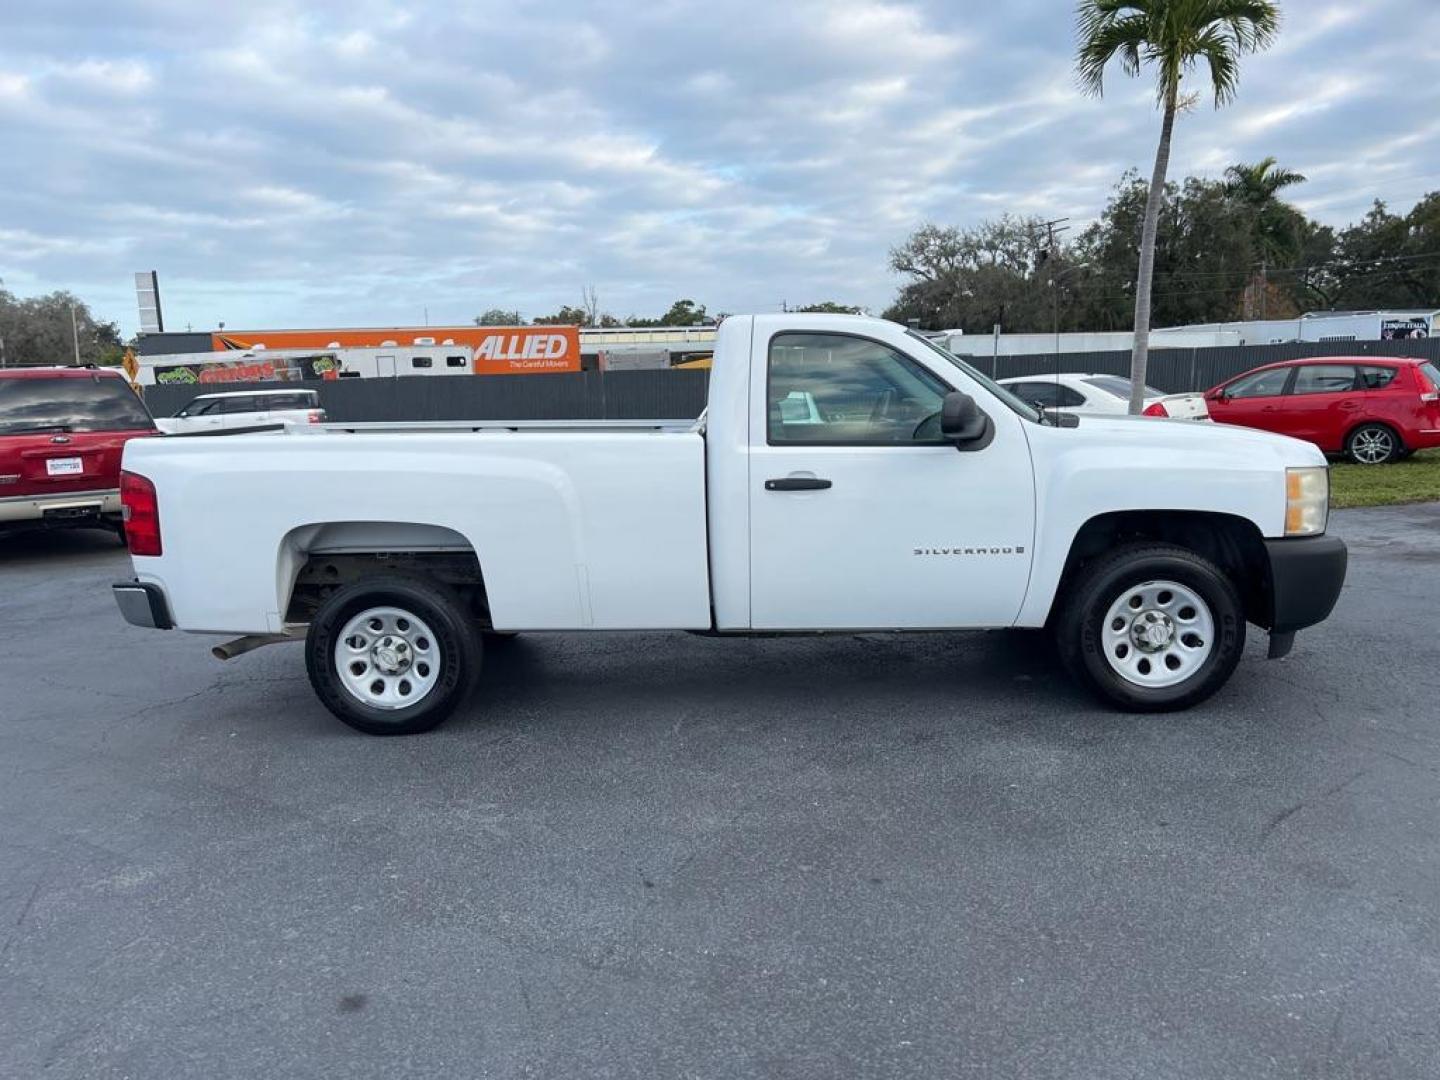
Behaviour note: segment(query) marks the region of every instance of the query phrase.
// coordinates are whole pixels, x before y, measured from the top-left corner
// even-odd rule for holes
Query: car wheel
[[[307,670],[315,692],[325,706],[345,724],[371,735],[402,735],[426,732],[444,721],[464,699],[478,674],[483,647],[460,598],[448,587],[429,580],[399,575],[374,575],[340,589],[325,601],[311,622],[306,643]]]
[[[1234,671],[1244,648],[1246,626],[1242,604],[1234,585],[1216,565],[1184,548],[1166,544],[1130,544],[1087,566],[1068,587],[1055,628],[1060,657],[1074,677],[1107,702],[1129,711],[1160,712],[1184,709],[1204,701],[1222,687]]]
[[[1384,464],[1397,459],[1404,447],[1393,430],[1384,424],[1372,423],[1362,425],[1351,432],[1346,441],[1346,454],[1352,462],[1364,465]]]

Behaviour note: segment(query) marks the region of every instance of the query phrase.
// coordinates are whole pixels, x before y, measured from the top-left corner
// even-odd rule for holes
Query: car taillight
[[[1169,414],[1162,402],[1156,401],[1144,409],[1142,415],[1146,416],[1168,418]]]
[[[120,490],[126,539],[130,551],[133,555],[158,557],[163,553],[156,490],[152,481],[141,475],[122,470],[120,481]]]
[[[308,423],[321,423],[325,421],[326,415],[323,409],[314,409],[308,412],[307,417]]]

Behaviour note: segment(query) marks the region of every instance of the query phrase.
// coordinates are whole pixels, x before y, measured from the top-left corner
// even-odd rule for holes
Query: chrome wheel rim
[[[1215,642],[1215,620],[1209,607],[1195,590],[1173,581],[1157,580],[1133,586],[1123,590],[1107,611],[1102,630],[1104,653],[1110,668],[1126,681],[1140,687],[1156,689],[1174,687],[1194,675],[1212,654]]]
[[[410,707],[425,699],[438,683],[442,654],[434,635],[426,623],[408,611],[394,607],[373,607],[360,612],[348,621],[336,639],[333,650],[335,669],[342,685],[351,696],[370,708],[392,710]]]
[[[1358,432],[1352,439],[1352,452],[1357,461],[1367,464],[1376,464],[1384,462],[1392,455],[1394,448],[1393,436],[1383,429],[1368,429]]]

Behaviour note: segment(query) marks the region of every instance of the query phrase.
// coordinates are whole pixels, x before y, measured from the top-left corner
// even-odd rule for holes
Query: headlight
[[[1286,502],[1285,535],[1290,536],[1305,536],[1323,534],[1327,525],[1329,497],[1329,470],[1327,466],[1290,468],[1286,470]]]

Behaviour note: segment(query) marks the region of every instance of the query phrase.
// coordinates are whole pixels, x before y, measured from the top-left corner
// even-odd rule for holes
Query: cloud
[[[524,5],[488,0],[423,13],[395,0],[297,6],[285,0],[202,6],[180,0],[58,0],[11,11],[0,47],[0,112],[11,169],[0,189],[0,278],[30,292],[70,287],[133,330],[132,271],[159,269],[172,326],[378,324],[416,320],[461,321],[492,305],[550,312],[592,284],[615,313],[659,313],[680,295],[732,312],[828,298],[881,309],[895,292],[885,253],[923,219],[968,225],[1009,210],[1084,221],[1097,214],[1124,168],[1149,169],[1159,124],[1150,83],[1111,71],[1103,100],[1081,96],[1072,73],[1072,20],[1051,0],[985,5],[867,0],[575,2]],[[1434,63],[1440,16],[1431,0],[1293,1],[1277,48],[1245,62],[1238,102],[1217,112],[1202,101],[1178,126],[1172,170],[1218,175],[1229,163],[1272,155],[1309,176],[1296,201],[1332,224],[1356,219],[1377,196],[1402,205],[1440,181],[1440,87],[1374,75],[1397,64],[1396,41],[1413,42],[1416,71]]]

